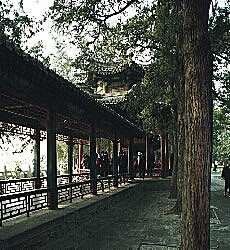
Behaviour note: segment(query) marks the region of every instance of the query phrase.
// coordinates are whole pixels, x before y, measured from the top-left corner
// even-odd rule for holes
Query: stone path
[[[54,226],[51,232],[41,239],[35,238],[38,242],[29,241],[22,249],[61,250],[65,249],[70,250],[166,250],[174,250],[179,249],[180,241],[180,216],[169,213],[170,209],[174,206],[176,200],[168,199],[170,184],[170,179],[146,179],[145,181],[133,186],[130,190],[126,195],[118,194],[115,199],[107,200],[110,204],[99,206],[99,210],[95,209],[87,215],[84,211],[90,211],[92,210],[82,210],[80,217],[71,217],[71,221],[58,223],[53,222]],[[220,177],[220,172],[212,173],[211,200],[211,250],[230,250],[230,239],[229,235],[230,231],[230,198],[223,197],[224,182]],[[92,199],[99,199],[98,195]]]
[[[68,232],[63,232],[63,237],[55,240],[51,239],[48,243],[39,249],[55,249],[102,250],[113,250],[138,249],[142,250],[159,249],[177,249],[180,240],[179,231],[179,215],[170,215],[166,212],[174,205],[175,201],[167,198],[168,196],[169,180],[166,179],[158,181],[148,180],[134,188],[131,196],[127,199],[118,202],[108,209],[102,211],[89,221],[83,225],[79,225]]]

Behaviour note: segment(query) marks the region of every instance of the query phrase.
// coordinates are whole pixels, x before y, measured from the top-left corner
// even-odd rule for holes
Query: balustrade
[[[11,194],[19,192],[34,190],[36,186],[35,184],[36,184],[37,179],[38,178],[35,177],[31,178],[14,179],[6,180],[0,180],[0,195],[7,194]],[[72,177],[72,182],[82,182],[88,180],[89,180],[89,175],[90,174],[87,173],[83,174],[73,174]],[[58,176],[57,177],[57,184],[59,185],[63,185],[71,183],[69,181],[70,175],[60,175]],[[41,188],[47,188],[47,177],[42,177],[40,178]]]
[[[40,178],[41,184],[41,189],[35,189],[35,184],[38,178],[11,179],[13,180],[0,180],[0,225],[2,225],[2,221],[11,218],[24,214],[29,216],[30,212],[38,210],[44,208],[48,208],[48,199],[47,178],[45,177]],[[92,194],[92,180],[89,179],[89,174],[73,174],[73,182],[69,184],[69,175],[57,176],[58,180],[58,184],[57,188],[58,192],[58,203],[62,203],[67,201],[72,202],[73,199],[78,198],[82,198],[88,194]],[[104,192],[105,189],[110,189],[114,184],[114,176],[109,176],[105,177],[97,178],[97,190]],[[121,185],[129,180],[127,173],[122,175],[119,175],[119,184]]]
[[[36,189],[38,190],[34,190],[25,192],[18,192],[13,194],[9,194],[1,195],[0,198],[0,225],[2,225],[2,221],[11,218],[24,214],[26,213],[28,217],[30,212],[34,211],[47,207],[47,189]]]

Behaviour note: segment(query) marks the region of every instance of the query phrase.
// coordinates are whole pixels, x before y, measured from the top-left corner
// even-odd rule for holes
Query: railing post
[[[81,199],[83,199],[83,190],[82,183],[80,187]]]
[[[28,195],[30,194],[26,195],[26,207],[27,213],[27,217],[29,217],[30,209],[30,195]]]
[[[102,179],[101,182],[102,192],[104,192],[104,183]]]

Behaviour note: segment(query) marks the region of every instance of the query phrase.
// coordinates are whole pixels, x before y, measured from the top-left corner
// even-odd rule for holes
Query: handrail
[[[25,214],[29,217],[30,212],[45,208],[49,206],[48,201],[48,193],[50,189],[46,188],[39,188],[41,189],[36,189],[16,192],[12,193],[8,193],[0,195],[0,226],[2,225],[2,221],[11,218],[21,215]],[[93,193],[92,184],[94,180],[93,179],[83,180],[83,181],[61,184],[57,186],[58,198],[58,203],[66,202],[67,201],[72,202],[73,199],[78,198],[83,198],[85,195]],[[114,180],[115,176],[111,175],[106,177],[100,177],[96,179],[97,183],[97,191],[101,190],[103,193],[105,189],[110,189],[114,184]],[[119,184],[127,182],[129,175],[127,174],[118,175],[119,180]],[[25,178],[31,181],[36,180],[36,178]]]
[[[48,200],[47,196],[48,190],[47,188],[41,188],[43,189],[38,189],[30,191],[20,192],[15,193],[13,194],[9,194],[1,195],[0,198],[0,226],[2,226],[2,221],[11,218],[21,215],[26,214],[28,218],[30,213],[30,212],[34,211],[39,210],[48,206]]]

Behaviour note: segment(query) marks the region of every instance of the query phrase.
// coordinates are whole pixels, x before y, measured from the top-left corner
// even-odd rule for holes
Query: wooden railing
[[[30,212],[38,210],[44,208],[48,206],[47,195],[47,189],[36,189],[38,190],[26,191],[18,192],[13,194],[9,194],[1,195],[0,198],[0,224],[2,227],[2,221],[11,218],[24,214],[28,215],[29,217]]]
[[[36,184],[37,180],[36,176],[31,178],[14,179],[6,180],[0,180],[0,195],[7,194],[11,194],[19,192],[27,191],[36,189]],[[89,180],[90,177],[88,173],[84,174],[73,174],[72,177],[72,182],[82,182],[86,180]],[[70,175],[59,175],[61,176],[57,176],[57,183],[58,185],[65,184],[69,184],[70,182]],[[40,180],[40,187],[43,188],[47,188],[47,177],[41,177]]]
[[[37,180],[36,178],[24,178],[26,179],[2,180],[0,182],[0,190],[3,194],[0,197],[0,226],[2,225],[2,221],[11,218],[21,215],[25,214],[28,216],[33,211],[49,207],[48,200],[48,193],[49,189],[47,187],[45,188],[35,189],[35,185]],[[63,176],[63,182],[57,186],[58,194],[58,203],[62,203],[67,201],[72,202],[72,200],[78,198],[82,198],[88,194],[92,194],[92,180],[89,179],[89,175],[79,174],[81,175],[73,175],[75,179],[72,183],[68,183],[69,179],[69,175],[62,176],[58,176],[59,180]],[[110,189],[114,186],[114,176],[110,176],[106,177],[102,177],[97,179],[97,190],[103,192]],[[118,175],[118,182],[121,186],[124,183],[128,182],[129,178],[129,174]],[[41,178],[42,183],[47,178]]]

